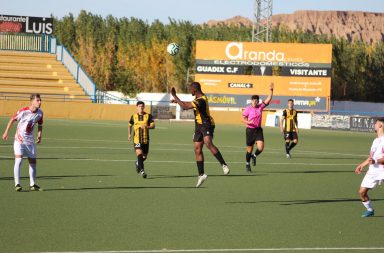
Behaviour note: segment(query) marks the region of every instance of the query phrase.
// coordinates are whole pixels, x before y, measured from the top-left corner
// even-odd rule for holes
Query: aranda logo
[[[227,57],[232,60],[247,60],[268,61],[284,61],[285,56],[283,52],[276,52],[276,50],[271,51],[267,52],[259,51],[261,52],[253,51],[248,51],[244,50],[244,47],[243,43],[233,42],[232,42],[227,45],[225,52]]]

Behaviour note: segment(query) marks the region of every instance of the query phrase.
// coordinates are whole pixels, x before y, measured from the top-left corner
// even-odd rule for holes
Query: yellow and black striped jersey
[[[147,144],[149,141],[149,130],[148,128],[142,129],[141,126],[150,126],[154,125],[154,121],[153,120],[152,115],[144,112],[145,113],[141,115],[137,113],[131,116],[131,118],[129,122],[129,126],[133,126],[133,142],[136,143]]]
[[[202,96],[198,98],[195,98],[192,102],[193,107],[195,116],[195,122],[198,124],[202,124],[215,125],[213,118],[210,116],[210,112],[209,108],[208,99],[205,95]]]
[[[282,115],[285,120],[284,125],[284,132],[296,132],[296,128],[298,125],[297,115],[297,111],[293,109],[292,110],[286,109],[283,111],[283,115]]]

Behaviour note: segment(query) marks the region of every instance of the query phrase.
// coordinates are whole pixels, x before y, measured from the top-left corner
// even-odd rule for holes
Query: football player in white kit
[[[384,118],[377,118],[374,127],[374,129],[378,137],[373,141],[368,158],[356,167],[355,173],[360,174],[365,166],[369,165],[369,168],[362,182],[359,190],[359,194],[363,204],[367,210],[361,217],[369,217],[374,216],[374,210],[370,199],[368,195],[368,191],[373,188],[382,183],[384,179]]]
[[[42,136],[43,114],[40,108],[41,102],[40,94],[32,94],[30,97],[31,104],[29,107],[25,107],[17,111],[15,115],[10,119],[2,136],[3,140],[7,140],[8,138],[10,128],[15,121],[18,121],[15,137],[14,144],[15,162],[14,167],[14,171],[15,191],[22,191],[22,188],[20,184],[20,169],[23,157],[24,156],[28,157],[29,164],[30,186],[30,191],[41,191],[40,187],[35,183],[36,179],[36,143],[40,143]],[[38,132],[36,142],[33,134],[34,126],[38,123]]]

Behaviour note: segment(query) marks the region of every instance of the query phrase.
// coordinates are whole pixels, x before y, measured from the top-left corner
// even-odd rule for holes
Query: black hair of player
[[[189,85],[194,88],[198,91],[201,92],[202,90],[201,91],[201,86],[199,82],[193,82]]]
[[[259,100],[259,96],[257,95],[252,95],[251,99],[254,100]]]

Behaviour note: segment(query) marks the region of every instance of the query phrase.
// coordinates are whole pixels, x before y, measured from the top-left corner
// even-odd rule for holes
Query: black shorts
[[[297,139],[298,139],[298,137],[297,132],[284,132],[284,138],[285,140],[289,140],[291,141]]]
[[[256,141],[264,141],[263,130],[262,128],[246,128],[246,145],[248,146],[252,146],[254,145]]]
[[[148,154],[149,150],[149,143],[145,144],[138,143],[134,143],[134,147],[135,151],[137,149],[141,149],[143,153],[144,154]]]
[[[215,127],[214,125],[202,124],[195,124],[195,132],[193,137],[193,141],[196,142],[202,142],[204,137],[207,136],[212,136],[213,139],[213,135]]]

